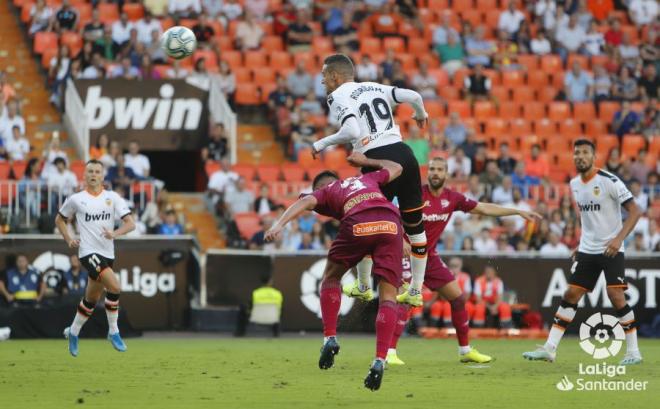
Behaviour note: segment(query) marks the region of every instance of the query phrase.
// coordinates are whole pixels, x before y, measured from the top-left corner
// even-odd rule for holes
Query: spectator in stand
[[[512,314],[510,305],[502,300],[504,293],[504,288],[502,280],[498,277],[495,267],[488,265],[484,268],[484,273],[474,281],[474,294],[476,298],[475,305],[475,312],[473,321],[474,327],[484,327],[486,324],[487,313],[491,316],[499,316],[499,326],[502,328],[512,328],[511,320]]]
[[[150,162],[147,156],[140,153],[140,149],[139,144],[135,141],[130,141],[128,148],[128,152],[124,155],[126,166],[132,168],[135,173],[138,179],[146,179],[150,177]]]
[[[495,161],[489,161],[486,165],[485,171],[479,176],[479,182],[485,186],[488,198],[495,187],[501,184],[503,179]]]
[[[262,228],[252,236],[248,245],[250,250],[260,250],[271,251],[281,249],[282,245],[282,241],[281,236],[273,242],[266,243],[264,239],[266,231],[272,227],[274,220],[272,217],[265,216],[260,220],[260,224]]]
[[[176,211],[172,210],[168,210],[165,214],[164,222],[158,226],[157,234],[171,236],[184,234],[184,230],[182,225],[178,223]]]
[[[270,94],[268,100],[268,106],[271,111],[273,111],[280,107],[285,108],[288,110],[292,109],[294,103],[293,98],[291,94],[287,88],[287,82],[285,78],[279,75],[276,80],[277,87]]]
[[[483,72],[484,65],[478,64],[473,68],[473,73],[466,77],[464,81],[464,88],[466,93],[466,97],[470,102],[474,102],[476,100],[490,100],[491,80]]]
[[[593,93],[594,97],[594,102],[599,103],[610,99],[610,94],[612,87],[612,82],[610,79],[610,77],[602,65],[596,65],[594,68]]]
[[[76,175],[71,171],[67,167],[66,161],[58,156],[53,163],[56,169],[56,171],[48,173],[45,177],[46,183],[53,193],[50,210],[55,212],[64,201],[64,199],[74,192],[78,185],[78,181]]]
[[[301,60],[296,66],[296,69],[289,74],[287,78],[287,87],[290,94],[295,98],[303,98],[313,90],[313,77],[306,71],[305,62]]]
[[[656,71],[656,66],[653,64],[648,64],[644,67],[642,76],[638,79],[639,91],[640,96],[641,94],[642,101],[647,102],[651,99],[658,99],[658,90],[660,87],[660,78]]]
[[[561,241],[570,249],[576,249],[579,244],[579,238],[576,227],[575,222],[569,219],[566,223],[562,237]]]
[[[102,58],[110,61],[114,61],[120,49],[120,44],[115,43],[112,38],[112,28],[106,26],[102,37],[94,42],[94,52],[99,53]],[[95,78],[101,77],[100,75]],[[105,72],[105,69],[102,71]]]
[[[516,70],[520,69],[517,57],[519,51],[516,42],[512,41],[508,33],[501,29],[498,33],[498,40],[496,44],[497,51],[493,57],[493,67],[499,70]]]
[[[410,147],[417,161],[421,165],[426,165],[428,162],[430,150],[428,139],[421,134],[420,130],[417,126],[411,125],[409,132],[408,138],[403,142]]]
[[[506,234],[502,234],[497,237],[496,246],[497,244],[497,250],[496,248],[497,253],[503,254],[507,254],[514,253],[515,251],[514,247],[508,242],[508,238]]]
[[[310,51],[313,35],[313,31],[311,26],[309,23],[309,12],[306,10],[298,10],[296,14],[296,18],[295,22],[289,25],[286,35],[288,50],[291,53]]]
[[[413,76],[412,81],[412,85],[415,90],[426,100],[434,100],[439,98],[436,91],[437,87],[437,82],[436,78],[429,74],[428,69],[428,64],[425,62],[421,62],[419,65],[419,71]]]
[[[471,167],[471,160],[465,154],[463,148],[459,146],[455,149],[454,154],[448,158],[447,163],[447,167],[449,175],[453,178],[459,180],[464,180],[470,175]]]
[[[648,176],[650,172],[649,168],[646,164],[647,157],[647,153],[646,149],[641,149],[634,160],[631,165],[631,170],[633,178],[637,180],[642,184],[646,184]]]
[[[155,70],[154,65],[148,54],[144,54],[141,59],[142,60],[141,65],[139,69],[139,78],[146,80],[156,80],[161,79],[161,75],[160,75],[159,71]]]
[[[554,18],[556,11],[557,6],[555,0],[537,0],[534,5],[533,12],[533,17],[535,23],[542,25],[540,26],[545,26],[545,20],[547,15],[549,19],[550,18]]]
[[[578,1],[573,1],[573,5],[577,4],[575,11],[571,13],[577,16],[577,20],[579,25],[586,31],[588,31],[590,27],[592,22],[594,22],[594,18],[588,9],[586,2],[586,0],[576,0]]]
[[[471,127],[467,129],[466,139],[460,146],[463,150],[468,158],[472,159],[475,155],[477,150],[477,146],[479,143],[476,138],[476,132]]]
[[[567,223],[562,219],[560,209],[556,209],[551,212],[549,225],[550,231],[551,231],[561,236]]]
[[[231,21],[235,21],[243,15],[243,9],[241,4],[236,0],[227,0],[223,2],[221,10],[221,21],[226,28]]]
[[[109,143],[109,139],[106,133],[102,133],[97,139],[95,144],[90,147],[89,156],[90,159],[94,159],[98,160],[102,157],[108,153]]]
[[[532,36],[530,24],[527,20],[522,21],[516,37],[515,43],[517,46],[519,54],[531,54],[531,49],[530,45],[532,40]]]
[[[637,129],[640,121],[639,114],[631,109],[631,103],[628,101],[624,101],[621,106],[621,109],[615,113],[611,126],[613,132],[618,136],[621,142],[624,135],[635,132]]]
[[[80,78],[85,79],[97,79],[105,77],[105,72],[104,61],[102,56],[99,52],[94,52],[92,56],[92,64],[83,70],[82,74]]]
[[[492,253],[497,251],[497,245],[495,241],[490,235],[489,229],[485,228],[480,231],[478,236],[474,240],[474,248],[477,252],[482,253]]]
[[[42,275],[32,266],[30,266],[27,256],[23,254],[19,254],[16,258],[16,265],[6,270],[6,283],[0,280],[0,293],[6,300],[8,304],[19,305],[34,306],[40,302],[46,292],[46,284],[42,279]]]
[[[508,5],[506,10],[500,13],[497,28],[507,33],[510,39],[514,39],[520,27],[521,22],[525,21],[525,16],[520,10],[516,9],[516,0],[509,0]]]
[[[164,51],[160,41],[160,34],[158,30],[153,30],[151,34],[151,40],[145,46],[147,54],[155,64],[163,64],[167,63],[168,58]],[[173,60],[176,64],[178,68],[178,60]],[[168,71],[167,75],[168,78],[171,78]]]
[[[293,159],[297,161],[299,151],[310,146],[314,142],[317,140],[316,134],[317,130],[313,123],[309,119],[309,115],[305,112],[300,112],[300,119],[299,123],[293,126],[291,134],[291,140],[293,147]]]
[[[393,2],[386,2],[380,9],[372,14],[366,19],[365,23],[371,26],[373,34],[377,37],[381,38],[393,36],[399,36],[399,28],[403,22],[402,18],[396,10]]]
[[[560,237],[557,233],[553,232],[549,232],[548,237],[548,242],[542,245],[539,251],[540,255],[547,257],[560,257],[562,258],[570,255],[572,253],[569,249],[565,244],[560,241]]]
[[[658,36],[657,32],[653,30],[649,30],[646,37],[640,46],[640,57],[642,60],[644,65],[653,64],[656,66],[656,72],[658,72],[660,64],[660,47],[657,46],[657,41]]]
[[[497,50],[495,45],[490,41],[484,39],[484,28],[480,26],[475,29],[474,37],[465,40],[465,46],[467,53],[467,63],[471,68],[477,65],[486,66],[490,66],[491,62],[491,58]]]
[[[128,20],[128,17],[126,13],[122,12],[120,15],[120,19],[112,24],[112,38],[115,43],[120,45],[123,44],[129,40],[132,31],[135,27],[134,23]]]
[[[3,109],[2,105],[7,104],[9,100],[15,97],[16,93],[13,85],[9,83],[7,74],[4,70],[0,70],[0,118],[3,114]]]
[[[108,148],[109,150],[98,159],[103,163],[105,168],[108,169],[111,167],[116,165],[118,156],[122,156],[120,144],[116,141],[111,141]]]
[[[480,183],[479,179],[479,175],[469,175],[467,183],[467,191],[465,194],[465,196],[472,200],[477,201],[483,201],[484,196],[485,192],[484,186]]]
[[[640,62],[640,54],[639,49],[637,45],[631,43],[631,41],[629,33],[624,33],[622,40],[622,42],[618,47],[619,53],[621,57],[624,64],[632,70],[635,71],[637,67]]]
[[[262,183],[260,189],[260,195],[256,198],[254,202],[253,211],[261,216],[266,215],[276,210],[278,204],[271,199],[270,190],[270,186],[266,183]]]
[[[564,7],[556,7],[554,15],[546,15],[544,21],[544,28],[547,32],[550,38],[555,37],[558,32],[563,28],[567,27],[569,20],[569,15],[565,11]]]
[[[564,90],[566,98],[569,102],[585,102],[591,100],[593,95],[593,79],[590,74],[582,69],[580,62],[574,61],[571,70],[564,76]]]
[[[320,6],[324,13],[322,20],[323,27],[326,34],[331,36],[342,27],[344,14],[348,14],[348,11],[344,11],[343,7],[344,5],[342,0],[332,0],[321,5]]]
[[[434,29],[432,39],[433,46],[437,48],[437,47],[449,43],[449,38],[453,35],[456,40],[459,41],[460,37],[459,33],[451,26],[451,11],[447,10],[442,12],[440,19],[440,24]]]
[[[69,257],[70,263],[70,268],[63,274],[61,284],[62,293],[64,294],[82,296],[85,294],[85,290],[87,285],[88,275],[87,271],[81,267],[80,261],[77,255],[74,254]]]
[[[513,186],[511,176],[504,176],[502,179],[502,184],[498,186],[493,190],[492,197],[492,202],[496,204],[502,205],[506,203],[510,203],[513,202]]]
[[[246,14],[249,13],[258,21],[266,21],[271,19],[269,12],[269,0],[247,0],[244,2],[245,12]]]
[[[593,16],[596,20],[601,21],[606,19],[614,9],[614,0],[587,0],[587,6],[589,11]]]
[[[342,15],[342,26],[334,31],[332,34],[332,40],[337,51],[342,53],[349,54],[359,50],[359,42],[357,32],[353,24],[353,15],[347,12]]]
[[[30,146],[29,142],[21,133],[20,127],[18,125],[14,125],[11,129],[12,129],[12,136],[4,142],[6,153],[10,161],[21,161],[26,159],[28,155],[30,150]]]
[[[609,29],[605,33],[604,37],[606,45],[606,47],[615,48],[619,46],[622,42],[623,36],[623,32],[621,28],[621,22],[616,18],[611,18],[609,24]]]
[[[541,146],[538,144],[534,144],[531,149],[531,153],[530,157],[525,158],[525,168],[528,175],[534,177],[541,179],[545,179],[549,177],[550,171],[548,162],[545,156],[541,154]]]
[[[434,48],[442,63],[442,67],[452,78],[456,71],[464,67],[465,52],[457,34],[450,33],[445,44],[437,44]]]
[[[63,0],[61,8],[55,13],[53,29],[59,32],[67,30],[72,31],[75,27],[78,21],[78,14],[76,10],[71,7],[69,0]]]
[[[250,190],[246,190],[246,182],[244,178],[240,177],[235,184],[235,188],[230,190],[225,194],[224,201],[226,208],[229,212],[229,215],[232,216],[238,213],[243,213],[252,211],[255,199],[254,193]]]
[[[92,64],[92,60],[94,51],[94,47],[92,41],[84,41],[83,46],[81,51],[78,55],[74,60],[74,61],[78,60],[80,64],[80,69],[83,70]],[[75,78],[74,73],[74,68],[72,67],[69,75]]]
[[[182,68],[179,60],[174,60],[171,66],[167,69],[166,74],[166,78],[177,79],[183,79],[188,77],[189,73],[186,68]]]
[[[660,133],[660,115],[656,106],[657,100],[649,100],[644,110],[641,117],[640,122],[639,128],[642,135],[646,137],[650,141],[652,137],[657,137]]]
[[[205,90],[209,90],[210,86],[210,76],[207,70],[206,65],[206,58],[201,56],[194,64],[194,69],[192,73],[186,78],[187,82],[188,82]]]
[[[234,182],[240,177],[235,172],[231,171],[228,159],[226,158],[220,161],[221,168],[211,175],[207,187],[207,192],[214,207],[218,210],[220,206],[218,206],[224,202],[224,197],[226,193],[234,188]]]
[[[525,197],[528,195],[529,186],[536,186],[540,184],[540,179],[526,174],[525,169],[525,165],[524,161],[519,161],[516,165],[512,176],[512,180],[514,187],[521,190]]]
[[[169,0],[168,11],[171,17],[177,20],[183,18],[196,18],[198,14],[202,12],[202,9],[200,0]]]
[[[640,209],[644,214],[648,211],[650,202],[649,197],[642,189],[642,186],[639,180],[633,178],[630,184],[630,191],[633,195],[633,199]]]
[[[139,219],[141,224],[143,224],[146,228],[146,232],[153,234],[157,233],[158,227],[161,223],[166,211],[173,209],[172,205],[168,202],[168,193],[167,189],[161,189],[156,196],[155,201],[150,201],[147,203],[143,212]]]
[[[650,24],[655,20],[658,15],[659,9],[657,0],[631,0],[628,4],[628,10],[630,18],[638,27]]]
[[[323,108],[320,103],[316,97],[314,92],[309,92],[306,97],[299,106],[301,112],[305,112],[312,116],[321,115],[324,113]]]
[[[133,169],[125,163],[125,157],[119,154],[116,159],[116,165],[109,168],[105,177],[105,181],[109,182],[114,189],[120,187],[126,190],[132,185],[134,181],[138,179]]]
[[[121,64],[114,67],[110,73],[108,78],[121,78],[131,80],[139,78],[140,74],[139,69],[133,66],[129,57],[125,57],[121,59]]]
[[[582,51],[584,42],[586,38],[586,33],[583,27],[578,24],[577,15],[572,15],[569,19],[568,25],[558,30],[556,34],[557,48],[558,53],[564,62],[566,63],[569,53],[577,53]]]
[[[445,136],[452,146],[459,146],[466,141],[467,134],[467,130],[465,126],[462,122],[460,117],[458,113],[454,111],[449,114],[449,121],[443,132]]]
[[[515,186],[512,193],[513,201],[503,205],[504,206],[515,209],[523,211],[531,211],[532,209],[530,205],[523,199],[523,193],[521,189]],[[519,218],[514,216],[506,216],[501,218],[502,221],[512,221],[515,225],[517,231],[521,231],[525,226],[527,222],[523,218]]]
[[[551,54],[552,50],[551,44],[547,37],[545,30],[539,29],[536,34],[535,38],[531,40],[530,44],[530,48],[532,53],[538,55],[542,55]]]
[[[228,154],[228,140],[225,134],[225,128],[223,123],[219,122],[212,126],[209,135],[209,139],[205,147],[202,148],[201,153],[202,162],[210,161],[220,161]]]
[[[355,66],[356,80],[359,82],[372,82],[377,81],[378,77],[378,69],[377,65],[373,63],[369,55],[364,53],[362,56],[361,62]]]
[[[57,170],[54,164],[54,161],[59,158],[63,159],[67,165],[68,161],[68,156],[66,152],[61,149],[59,134],[53,131],[53,135],[51,141],[48,143],[43,151],[42,157],[43,157],[44,164],[42,172],[42,177],[47,177],[48,174],[52,172],[56,172]]]
[[[393,78],[394,72],[394,67],[397,60],[396,59],[395,53],[393,49],[387,49],[385,53],[385,59],[380,63],[379,68],[379,76],[383,82],[387,83],[391,83]]]
[[[592,56],[602,55],[604,50],[605,42],[604,35],[598,29],[597,23],[594,21],[592,21],[589,26],[587,33],[585,34],[583,50],[587,55]]]
[[[392,74],[391,85],[395,87],[402,88],[409,88],[409,83],[408,78],[403,68],[401,60],[395,59]]]
[[[619,147],[614,147],[610,149],[606,163],[605,168],[608,172],[613,173],[618,176],[620,175],[622,168],[622,162]]]
[[[619,101],[633,101],[639,99],[639,91],[637,82],[631,73],[630,68],[626,66],[622,66],[620,70],[619,75],[614,81],[612,92],[614,98]]]
[[[200,45],[203,47],[209,44],[215,34],[213,27],[209,24],[207,15],[203,11],[199,16],[196,23],[192,28],[193,33],[194,33],[199,46]]]
[[[243,51],[256,50],[260,48],[263,37],[265,33],[261,26],[249,10],[245,14],[244,19],[238,23],[236,30],[235,41],[236,48]]]
[[[129,36],[127,41],[123,42],[119,50],[119,58],[130,57],[132,66],[138,66],[134,61],[138,61],[139,56],[137,55],[144,53],[144,47],[138,40],[137,33],[137,29],[130,29]]]
[[[53,13],[52,8],[48,6],[44,0],[38,0],[37,3],[32,5],[30,11],[30,26],[28,32],[29,35],[32,36],[38,32],[43,31],[51,31],[51,24]]]
[[[514,158],[510,156],[510,152],[509,145],[506,141],[500,144],[499,151],[499,157],[497,160],[497,165],[501,172],[505,175],[509,175],[513,173],[515,167],[517,162]]]
[[[0,103],[0,138],[5,140],[4,141],[7,147],[7,142],[13,135],[13,127],[18,126],[21,135],[25,134],[26,130],[24,118],[18,112],[18,100],[11,100],[6,105],[6,109],[2,113],[2,103]]]
[[[220,89],[229,103],[233,105],[236,88],[236,81],[235,76],[231,69],[230,65],[224,60],[220,62],[218,75],[216,76],[218,83]]]
[[[160,20],[154,18],[151,12],[147,9],[145,9],[144,16],[134,24],[137,31],[138,39],[143,44],[147,45],[152,43],[154,35],[153,34],[155,30],[158,39],[162,33],[162,26]]]

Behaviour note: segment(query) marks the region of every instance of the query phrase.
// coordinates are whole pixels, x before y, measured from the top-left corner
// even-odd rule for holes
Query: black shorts
[[[607,287],[616,287],[627,288],[627,283],[625,277],[624,256],[624,252],[618,252],[615,257],[608,257],[603,254],[589,254],[578,252],[576,255],[576,260],[571,268],[572,274],[569,280],[569,285],[571,285],[583,288],[591,292],[594,288],[602,272],[604,271],[607,285]]]
[[[419,165],[410,147],[402,142],[392,144],[375,148],[365,152],[365,156],[371,159],[383,159],[392,161],[401,165],[403,169],[400,176],[380,189],[390,202],[396,196],[401,211],[408,211],[421,208],[422,204],[422,192],[421,179]],[[362,168],[362,173],[366,173],[378,170],[373,168]]]
[[[102,272],[108,268],[112,269],[114,260],[95,253],[80,258],[81,265],[85,268],[88,273],[89,277],[94,280],[98,280]]]

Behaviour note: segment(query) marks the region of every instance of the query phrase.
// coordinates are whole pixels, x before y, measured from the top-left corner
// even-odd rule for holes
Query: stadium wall
[[[248,305],[252,290],[259,286],[264,275],[273,277],[275,287],[283,292],[284,299],[282,321],[284,330],[321,330],[318,289],[326,261],[326,253],[307,252],[271,254],[255,251],[212,250],[206,256],[206,305],[227,306]],[[465,271],[471,273],[473,279],[481,273],[485,265],[492,264],[496,267],[507,291],[514,292],[518,302],[529,304],[532,309],[541,312],[546,323],[550,322],[567,284],[572,264],[569,259],[543,258],[535,253],[522,253],[486,256],[473,253],[451,253],[442,257],[459,256],[463,259]],[[650,323],[654,315],[658,313],[658,298],[656,287],[660,278],[660,262],[657,257],[640,257],[628,256],[626,260],[626,274],[629,284],[627,295],[640,323]],[[377,307],[376,303],[363,304],[343,296],[340,325],[343,331],[371,331]],[[602,275],[594,291],[583,299],[575,322],[580,322],[598,311],[614,311],[607,297],[604,278]],[[571,331],[577,331],[578,325],[570,327]]]

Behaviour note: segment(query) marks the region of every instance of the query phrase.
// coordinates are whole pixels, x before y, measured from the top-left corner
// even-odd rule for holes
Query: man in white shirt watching
[[[561,242],[559,237],[555,232],[551,232],[548,237],[549,241],[543,245],[540,249],[540,254],[544,256],[569,256],[571,252],[566,245]]]
[[[506,31],[511,38],[516,34],[519,29],[521,22],[525,20],[525,16],[521,11],[516,9],[516,4],[515,0],[510,0],[508,4],[508,8],[500,14],[498,24],[498,29]]]
[[[130,167],[134,172],[140,179],[146,179],[150,177],[150,162],[148,158],[144,155],[139,153],[139,144],[135,141],[129,142],[128,153],[124,155],[125,161],[125,166]]]
[[[9,159],[14,161],[25,160],[30,150],[30,145],[27,139],[21,135],[21,131],[19,125],[14,125],[12,129],[12,137],[5,141],[6,152]]]

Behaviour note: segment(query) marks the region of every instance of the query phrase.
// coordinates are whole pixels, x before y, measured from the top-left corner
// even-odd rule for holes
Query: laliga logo
[[[315,262],[311,267],[302,274],[300,283],[301,287],[301,300],[305,307],[320,318],[321,314],[319,295],[321,280],[328,260],[324,258]],[[342,294],[340,314],[345,315],[350,311],[355,300]],[[352,284],[355,279],[351,272],[342,276],[341,285]]]
[[[580,342],[580,347],[588,354],[597,359],[605,359],[617,355],[622,347],[625,334],[617,318],[611,315],[595,313],[582,323],[579,330]],[[612,336],[613,338],[609,346],[605,345]],[[595,344],[591,341],[592,335],[596,342]]]

